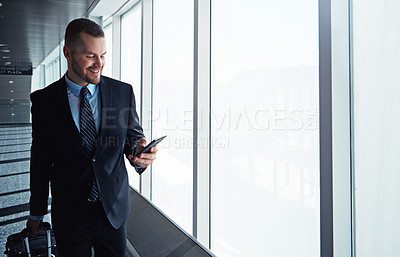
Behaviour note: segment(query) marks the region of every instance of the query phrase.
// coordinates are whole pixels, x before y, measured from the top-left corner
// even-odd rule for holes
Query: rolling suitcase
[[[54,234],[51,228],[49,223],[46,222],[39,224],[45,228],[37,233],[36,237],[32,237],[29,232],[27,228],[24,229],[19,233],[11,235],[7,238],[5,255],[6,253],[8,257],[20,256],[39,257],[46,257],[56,256],[56,244]]]

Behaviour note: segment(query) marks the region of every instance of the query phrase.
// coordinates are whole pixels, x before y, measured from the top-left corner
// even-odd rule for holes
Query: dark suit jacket
[[[101,112],[100,125],[94,157],[87,153],[83,146],[79,131],[74,122],[70,109],[64,77],[43,89],[31,93],[32,110],[32,138],[30,176],[30,188],[31,192],[30,205],[30,215],[40,216],[46,214],[49,192],[49,182],[51,183],[52,205],[52,221],[55,231],[62,231],[67,232],[75,227],[88,200],[89,190],[88,184],[94,173],[97,180],[103,207],[107,217],[114,228],[119,228],[127,219],[130,205],[129,198],[129,187],[127,173],[124,161],[124,155],[130,154],[138,140],[144,136],[136,111],[135,100],[132,87],[128,84],[106,77],[102,76],[99,85],[101,104]]]

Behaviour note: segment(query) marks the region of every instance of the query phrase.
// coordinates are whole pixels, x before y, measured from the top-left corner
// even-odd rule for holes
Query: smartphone
[[[139,157],[140,154],[145,153],[149,153],[151,148],[151,147],[155,146],[163,140],[166,136],[162,136],[162,137],[152,140],[151,142],[135,155],[134,155],[134,151],[132,154],[133,155],[136,157]]]

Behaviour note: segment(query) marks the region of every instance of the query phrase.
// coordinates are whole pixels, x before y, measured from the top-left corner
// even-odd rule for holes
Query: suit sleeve
[[[124,152],[126,156],[130,155],[135,148],[137,143],[141,138],[145,137],[136,111],[136,107],[135,98],[132,87],[130,85],[130,106],[128,123],[127,130],[126,142],[125,143]],[[141,174],[145,169],[131,163],[135,168],[138,173]]]
[[[32,105],[31,109],[32,117],[32,143],[31,150],[30,173],[30,190],[31,194],[30,201],[30,214],[34,216],[42,216],[47,214],[48,205],[49,187],[50,175],[52,166],[52,162],[50,156],[50,151],[47,137],[49,136],[46,132],[47,129],[44,108],[42,105],[43,99],[38,99],[39,95],[36,93],[31,93],[31,99]]]

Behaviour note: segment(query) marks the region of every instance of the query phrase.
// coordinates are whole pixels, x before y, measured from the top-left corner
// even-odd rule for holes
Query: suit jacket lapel
[[[101,140],[105,137],[107,133],[107,129],[104,128],[108,128],[109,124],[107,124],[108,119],[107,118],[110,114],[111,109],[112,105],[112,90],[110,86],[106,84],[102,78],[101,79],[99,85],[99,89],[101,104],[100,102],[101,109],[100,114],[100,126],[98,136],[98,145],[101,145]],[[96,154],[97,156],[97,152],[102,148],[100,147],[96,147]]]
[[[60,118],[61,116],[60,122],[64,125],[61,127],[65,128],[65,132],[63,133],[69,133],[74,141],[76,141],[81,147],[80,146],[81,151],[87,155],[88,155],[87,151],[84,149],[82,139],[80,135],[79,131],[73,119],[69,103],[67,91],[67,87],[65,79],[65,74],[59,81],[59,87],[57,87],[57,96],[55,97],[55,101],[58,106],[58,110],[60,111]]]

